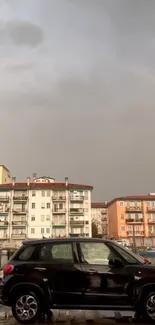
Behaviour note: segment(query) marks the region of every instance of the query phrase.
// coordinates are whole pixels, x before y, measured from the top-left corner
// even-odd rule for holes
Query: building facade
[[[135,240],[137,247],[155,246],[155,194],[150,194],[145,196],[131,196],[116,198],[108,203],[108,208],[109,230],[109,237],[113,239],[122,240],[128,244],[132,244]]]
[[[0,184],[7,184],[11,183],[11,175],[9,170],[4,165],[0,165]]]
[[[109,232],[108,215],[107,202],[105,202],[99,203],[95,202],[91,204],[91,217],[93,224],[94,222],[97,227],[99,236],[100,235],[102,235],[106,238],[110,237],[109,236]]]
[[[24,239],[31,239],[70,236],[91,236],[91,192],[93,188],[91,186],[83,185],[71,184],[67,182],[61,183],[56,183],[54,179],[49,178],[49,182],[47,176],[45,182],[43,182],[44,178],[33,179],[33,182],[28,178],[26,183],[16,183],[14,179],[12,184],[4,184],[0,185],[0,244],[3,248],[8,246],[15,247],[19,246]]]

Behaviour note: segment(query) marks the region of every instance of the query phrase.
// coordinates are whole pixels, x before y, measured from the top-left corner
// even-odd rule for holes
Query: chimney
[[[14,186],[16,181],[16,177],[12,177],[12,185]]]
[[[37,177],[37,173],[33,173],[32,175],[33,179],[33,182]]]
[[[65,185],[68,186],[68,177],[65,177]]]
[[[31,185],[30,184],[30,177],[27,177],[27,186]]]

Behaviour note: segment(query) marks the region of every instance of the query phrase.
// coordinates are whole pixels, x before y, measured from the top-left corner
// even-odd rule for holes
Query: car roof
[[[48,238],[33,240],[26,240],[22,242],[25,245],[39,244],[46,243],[55,243],[62,242],[60,243],[66,242],[64,243],[69,242],[78,242],[82,241],[89,242],[106,242],[110,241],[103,238],[101,240],[101,238],[79,237],[69,237],[67,238],[50,238],[46,239]]]

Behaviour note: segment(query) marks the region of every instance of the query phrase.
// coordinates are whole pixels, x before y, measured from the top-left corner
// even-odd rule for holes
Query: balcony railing
[[[130,237],[136,236],[140,236],[138,237],[144,236],[144,231],[134,231],[136,232],[131,231],[127,231],[128,236],[132,236]]]
[[[27,195],[22,195],[20,196],[13,196],[13,200],[19,202],[27,201],[28,197]]]
[[[84,200],[84,196],[80,195],[82,196],[76,196],[70,195],[70,201],[75,202],[82,202]]]
[[[13,209],[13,211],[12,211],[14,215],[22,215],[27,213],[27,210],[25,209]]]
[[[0,196],[0,202],[8,202],[9,200],[9,196]]]
[[[26,226],[27,225],[27,221],[12,221],[12,226]]]
[[[57,222],[55,221],[52,223],[53,227],[62,228],[66,227],[66,222]]]
[[[132,218],[130,218],[126,219],[126,222],[129,223],[135,223],[133,224],[143,223],[143,218],[136,219]]]
[[[66,196],[53,196],[52,199],[54,201],[66,201]]]
[[[65,214],[66,213],[66,209],[54,209],[53,212],[53,214]]]
[[[11,238],[14,239],[24,239],[28,236],[24,233],[17,234],[19,233],[15,234],[11,234]]]
[[[147,207],[147,212],[150,213],[155,212],[155,208],[151,207]]]
[[[155,220],[149,219],[148,220],[148,224],[155,224]]]
[[[3,240],[8,239],[9,238],[8,234],[2,234],[4,235],[0,235],[0,241]]]
[[[8,221],[1,221],[0,219],[0,226],[8,226],[9,222],[8,224]]]
[[[132,206],[130,207],[126,207],[126,212],[129,213],[127,212],[133,213],[134,212],[138,213],[142,212],[142,207],[138,207],[134,206],[136,207]]]
[[[84,209],[82,208],[70,208],[70,215],[83,215],[84,213]]]
[[[77,220],[71,220],[70,222],[70,226],[73,227],[84,227],[84,221],[79,221],[81,220],[75,221]]]
[[[8,214],[10,209],[8,208],[4,208],[0,209],[0,215]]]
[[[149,236],[151,237],[155,237],[155,228],[154,231],[149,232]]]
[[[107,214],[107,209],[103,209],[102,211],[101,209],[101,214],[103,215]]]

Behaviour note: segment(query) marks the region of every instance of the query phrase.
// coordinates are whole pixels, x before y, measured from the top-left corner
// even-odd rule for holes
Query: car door
[[[84,290],[84,281],[82,269],[80,264],[79,264],[77,251],[76,250],[76,244],[69,242],[56,242],[46,243],[42,245],[39,253],[39,257],[40,263],[38,267],[42,268],[42,262],[45,269],[44,274],[46,274],[51,292],[53,303],[57,305],[73,305],[80,303],[80,298]]]
[[[97,242],[98,241],[90,242],[82,241],[76,245],[78,245],[78,251],[82,269],[85,276],[85,292],[84,296],[85,304],[99,305],[104,306],[111,308],[110,306],[130,306],[130,303],[128,295],[126,292],[126,286],[129,284],[127,283],[132,281],[133,277],[133,273],[127,271],[120,256],[113,247],[101,241]],[[109,260],[113,259],[118,259],[122,263],[122,267],[115,267],[109,265]]]

